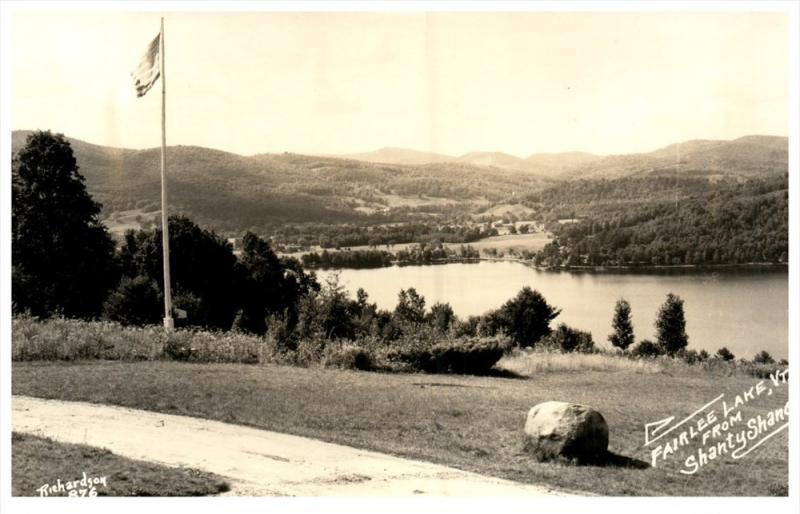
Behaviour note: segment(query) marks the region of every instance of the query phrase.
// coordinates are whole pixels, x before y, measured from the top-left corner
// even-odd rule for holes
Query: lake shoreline
[[[539,271],[552,272],[611,273],[641,274],[707,271],[716,272],[767,271],[788,271],[788,263],[744,263],[740,264],[664,265],[639,265],[559,266],[545,266],[535,265],[532,261],[523,259],[502,257],[482,257],[468,259],[460,258],[433,260],[425,262],[411,261],[396,261],[386,266],[342,267],[306,267],[310,270],[319,271],[382,269],[395,267],[424,266],[437,266],[451,264],[477,264],[481,262],[509,262],[518,263]]]

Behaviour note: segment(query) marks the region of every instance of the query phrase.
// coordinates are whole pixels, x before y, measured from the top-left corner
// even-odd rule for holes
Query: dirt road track
[[[121,456],[173,466],[185,466],[204,470],[226,477],[232,486],[229,494],[244,496],[320,496],[337,495],[354,496],[381,495],[518,496],[565,495],[546,487],[522,484],[437,465],[324,442],[312,439],[208,420],[104,405],[12,396],[12,425],[14,431],[49,437],[58,441],[103,447]]]

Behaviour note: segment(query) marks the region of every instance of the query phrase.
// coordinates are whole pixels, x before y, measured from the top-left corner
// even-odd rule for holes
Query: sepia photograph
[[[471,512],[487,497],[546,512],[562,506],[620,511],[591,497],[637,497],[640,507],[660,512],[657,498],[681,499],[703,512],[797,512],[798,431],[788,412],[799,393],[788,372],[797,349],[798,4],[794,2],[133,2],[8,2],[2,2],[2,435],[3,512],[90,511],[117,507],[138,512],[146,505],[131,497],[205,497],[272,512],[314,503],[313,510],[369,511],[418,497],[417,510],[433,510],[438,497]],[[63,500],[114,496],[114,503]],[[320,503],[319,499],[344,496],[346,504]],[[200,510],[236,504],[200,502]]]

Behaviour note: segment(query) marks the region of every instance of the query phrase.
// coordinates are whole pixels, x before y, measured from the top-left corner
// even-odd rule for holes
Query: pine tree
[[[616,304],[612,324],[614,331],[608,338],[612,345],[624,351],[635,341],[633,328],[631,318],[631,311],[630,304],[624,299],[619,299]]]
[[[679,296],[669,293],[664,303],[660,309],[655,325],[657,330],[657,340],[667,354],[673,355],[688,345],[688,337],[685,331],[685,318],[684,314],[683,301]]]

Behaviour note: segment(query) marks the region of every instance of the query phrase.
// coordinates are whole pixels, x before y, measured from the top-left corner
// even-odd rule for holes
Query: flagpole
[[[163,321],[165,330],[169,332],[174,329],[174,321],[172,317],[172,307],[169,250],[169,236],[167,203],[168,199],[166,173],[166,134],[165,111],[166,92],[165,81],[165,53],[164,30],[164,20],[162,16],[160,34],[160,69],[162,92],[161,126],[162,132],[161,157],[161,190],[162,212],[162,236],[163,258],[164,292],[164,301],[165,315]]]

